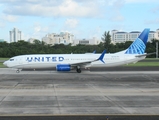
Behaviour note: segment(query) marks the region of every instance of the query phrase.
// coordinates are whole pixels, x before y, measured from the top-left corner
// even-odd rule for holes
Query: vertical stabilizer
[[[125,54],[144,54],[146,47],[147,42],[150,29],[147,28],[145,29],[144,30],[139,36],[129,47],[126,51]]]

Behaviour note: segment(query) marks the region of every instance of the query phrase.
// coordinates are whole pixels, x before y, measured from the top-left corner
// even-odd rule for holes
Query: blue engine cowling
[[[56,70],[59,71],[70,71],[71,70],[71,66],[68,64],[59,64],[56,66]]]

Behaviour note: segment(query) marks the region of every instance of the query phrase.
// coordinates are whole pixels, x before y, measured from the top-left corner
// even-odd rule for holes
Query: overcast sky
[[[114,29],[122,31],[128,31],[126,32],[135,31],[141,31],[145,28],[149,28],[153,31],[159,28],[159,0],[0,0],[0,39],[4,39],[9,42],[9,31],[15,27],[22,31],[23,35],[22,39],[28,40],[28,38],[33,38],[40,39],[49,33],[60,33],[61,31],[65,31],[70,32],[75,35],[75,39],[89,39],[94,37],[101,38],[104,31],[110,31]]]

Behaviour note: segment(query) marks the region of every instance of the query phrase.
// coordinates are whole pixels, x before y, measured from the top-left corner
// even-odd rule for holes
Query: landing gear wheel
[[[20,71],[21,70],[17,70],[16,73],[19,73]]]
[[[79,69],[75,70],[79,73],[81,73],[81,69]]]

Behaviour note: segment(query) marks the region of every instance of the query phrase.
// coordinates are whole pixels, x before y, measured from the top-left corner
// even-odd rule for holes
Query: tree
[[[33,41],[35,45],[40,45],[41,43],[41,41],[37,39],[36,39]]]
[[[59,44],[60,45],[49,45],[45,43],[38,40],[35,40],[34,43],[30,43],[23,40],[21,40],[17,42],[10,43],[4,42],[0,42],[0,57],[11,57],[24,54],[59,54],[82,53],[87,53],[87,52],[91,53],[95,50],[99,53],[101,53],[105,48],[107,51],[107,53],[111,53],[118,52],[124,50],[128,48],[132,42],[133,41],[128,41],[124,43],[120,43],[112,44],[110,42],[110,37],[109,32],[105,32],[102,39],[105,42],[103,43],[101,42],[100,44],[96,45],[82,45],[80,44],[75,46]],[[147,43],[146,52],[147,53],[152,53],[156,51],[156,42],[158,42],[159,40],[154,39]],[[146,57],[155,57],[155,53],[154,55],[148,56]]]
[[[110,48],[111,40],[111,36],[108,30],[108,32],[105,31],[102,38],[101,38],[104,42],[104,47],[107,51],[107,52],[111,51],[108,49]]]

